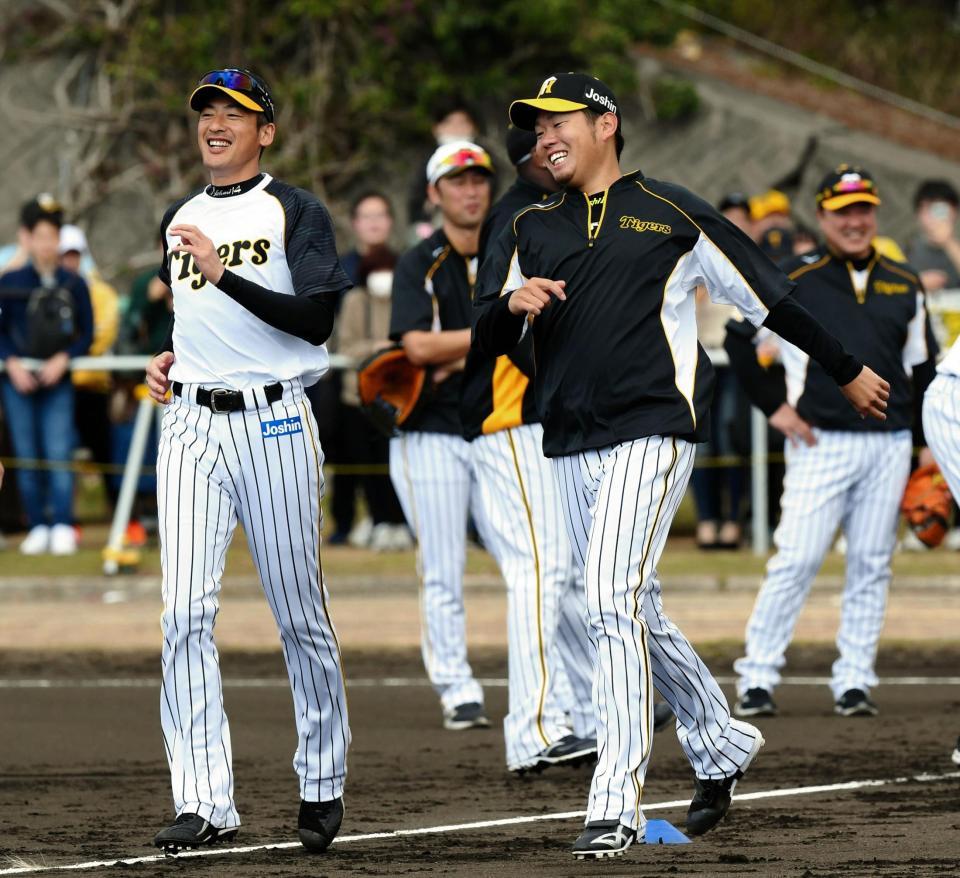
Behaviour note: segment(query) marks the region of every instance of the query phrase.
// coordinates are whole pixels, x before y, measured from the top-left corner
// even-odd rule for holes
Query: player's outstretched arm
[[[787,295],[771,308],[763,324],[817,361],[837,384],[850,403],[861,416],[885,420],[889,387],[887,382],[848,353],[834,336],[821,326],[819,322],[791,296]]]

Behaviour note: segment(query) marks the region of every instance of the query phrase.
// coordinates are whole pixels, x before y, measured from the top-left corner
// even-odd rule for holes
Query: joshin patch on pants
[[[261,434],[263,438],[275,438],[280,436],[289,435],[302,432],[302,424],[300,416],[264,422],[261,422]]]

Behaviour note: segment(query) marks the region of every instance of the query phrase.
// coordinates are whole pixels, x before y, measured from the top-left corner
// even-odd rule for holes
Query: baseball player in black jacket
[[[685,825],[692,835],[708,831],[727,813],[732,789],[764,742],[757,728],[731,718],[725,696],[686,638],[663,613],[656,566],[693,465],[693,444],[706,435],[712,376],[709,360],[697,344],[693,291],[705,284],[713,300],[735,305],[754,321],[774,327],[821,362],[859,412],[883,418],[888,384],[856,361],[789,296],[792,284],[743,234],[687,189],[620,171],[621,119],[616,97],[601,81],[583,74],[557,74],[544,80],[536,97],[512,103],[509,116],[516,126],[536,130],[539,151],[564,192],[520,212],[498,239],[482,269],[474,305],[474,344],[491,355],[506,353],[532,331],[536,361],[535,393],[544,429],[544,452],[553,459],[571,542],[584,572],[591,637],[596,648],[594,689],[599,757],[590,795],[585,829],[573,846],[573,856],[598,858],[622,853],[645,829],[640,800],[651,744],[654,684],[675,709],[679,739],[695,771],[695,792]]]
[[[732,364],[751,399],[788,438],[781,521],[773,537],[778,551],[771,559],[746,630],[746,655],[736,661],[739,717],[776,714],[772,696],[798,616],[839,526],[847,539],[846,578],[837,644],[839,653],[830,684],[838,715],[876,715],[870,692],[878,681],[873,664],[884,619],[891,558],[895,547],[900,502],[909,473],[918,400],[933,377],[937,347],[927,317],[922,286],[912,267],[877,254],[871,243],[876,234],[879,192],[870,173],[844,164],[823,178],[816,195],[818,219],[827,243],[811,252],[783,263],[783,268],[797,285],[794,296],[857,357],[890,379],[890,393],[885,421],[862,420],[853,412],[823,368],[790,343],[781,347],[787,382],[771,381],[757,360],[752,342],[758,328],[749,321],[729,323],[726,344]]]

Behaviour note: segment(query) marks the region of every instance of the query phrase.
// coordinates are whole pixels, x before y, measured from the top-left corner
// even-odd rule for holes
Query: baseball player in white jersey
[[[685,823],[690,834],[707,832],[728,813],[733,788],[764,743],[754,726],[731,718],[723,693],[688,641],[663,612],[656,566],[692,468],[694,444],[707,432],[712,370],[696,339],[694,290],[704,283],[712,297],[780,328],[827,363],[860,409],[881,415],[885,382],[851,359],[787,294],[792,285],[742,233],[701,200],[680,187],[620,172],[621,120],[616,97],[601,81],[583,74],[560,73],[543,81],[538,96],[511,104],[511,122],[538,134],[538,148],[564,192],[518,213],[495,243],[481,273],[474,310],[474,345],[489,355],[507,354],[532,330],[534,337],[537,405],[544,427],[544,452],[553,459],[569,535],[584,572],[591,636],[595,648],[594,691],[599,757],[590,792],[586,825],[571,852],[580,859],[621,855],[645,829],[640,800],[652,744],[654,684],[675,710],[679,739],[695,772],[695,790]]]
[[[149,365],[146,378],[154,400],[166,402],[158,461],[158,503],[164,600],[161,711],[163,737],[171,772],[176,821],[157,835],[154,844],[170,853],[235,837],[240,821],[235,802],[230,735],[213,632],[226,553],[237,522],[242,524],[270,607],[276,620],[293,693],[298,740],[293,764],[300,781],[299,839],[309,851],[325,851],[340,827],[349,730],[339,648],[331,619],[319,555],[323,456],[304,389],[327,370],[325,342],[331,331],[336,299],[350,285],[339,264],[329,214],[315,197],[260,172],[259,156],[274,141],[274,106],[265,82],[247,70],[230,68],[205,74],[190,97],[190,107],[199,112],[198,142],[212,184],[174,204],[162,219],[164,258],[159,277],[173,289],[174,317],[167,346]]]
[[[960,497],[960,338],[953,345],[936,368],[936,376],[927,389],[923,399],[922,412],[923,426],[929,450],[944,476],[954,498]],[[951,757],[954,763],[960,765],[960,736]],[[921,457],[920,466],[932,462]]]
[[[869,693],[877,683],[874,662],[883,623],[901,500],[909,471],[913,444],[914,400],[919,400],[932,376],[936,346],[926,315],[922,285],[909,265],[893,262],[873,250],[879,194],[873,178],[863,169],[842,165],[825,177],[816,192],[817,216],[827,244],[782,265],[796,285],[795,298],[838,338],[848,351],[888,379],[891,387],[884,421],[858,419],[824,369],[790,343],[782,345],[787,387],[771,383],[758,363],[750,340],[757,329],[748,322],[728,324],[727,351],[747,393],[788,438],[781,520],[773,538],[778,551],[771,559],[746,630],[746,655],[736,661],[739,717],[774,715],[777,710],[772,698],[799,613],[839,525],[847,539],[846,575],[836,659],[830,684],[837,713],[844,716],[874,715],[878,711]]]

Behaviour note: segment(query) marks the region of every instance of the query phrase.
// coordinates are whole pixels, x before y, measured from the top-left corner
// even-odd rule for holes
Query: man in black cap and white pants
[[[792,635],[809,590],[840,526],[847,538],[846,577],[837,642],[839,656],[832,666],[831,687],[835,712],[846,717],[877,714],[870,692],[878,681],[874,664],[884,616],[901,500],[910,469],[915,405],[932,379],[937,348],[927,317],[922,284],[910,265],[894,262],[876,252],[872,243],[877,231],[878,188],[869,172],[844,164],[825,176],[816,193],[817,216],[826,244],[781,265],[796,284],[795,297],[859,359],[881,371],[892,384],[885,422],[858,419],[824,370],[790,342],[780,345],[787,381],[771,381],[757,361],[753,341],[757,328],[753,321],[729,322],[726,346],[731,363],[750,398],[788,439],[781,519],[773,538],[778,551],[770,560],[746,630],[746,654],[734,663],[738,676],[736,715],[745,717],[774,715],[777,710],[772,698]]]
[[[240,821],[234,800],[231,743],[213,631],[226,553],[237,522],[241,523],[278,627],[292,689],[298,737],[294,766],[300,781],[299,838],[308,851],[324,851],[340,829],[349,730],[339,648],[329,613],[319,554],[323,456],[305,389],[328,369],[325,341],[331,333],[337,299],[350,285],[338,261],[332,227],[326,209],[314,196],[259,171],[260,152],[274,141],[274,105],[264,81],[248,71],[232,68],[213,71],[201,78],[189,101],[198,114],[198,147],[212,184],[174,204],[165,214],[160,232],[164,251],[160,278],[173,289],[174,317],[167,343],[146,369],[152,398],[166,405],[158,459],[158,506],[164,598],[161,717],[177,819],[155,837],[155,845],[170,853],[235,837]]]
[[[539,152],[564,192],[521,212],[498,239],[481,273],[474,312],[474,344],[491,355],[511,351],[529,331],[534,335],[537,401],[544,428],[544,452],[553,459],[569,535],[584,574],[591,636],[596,649],[594,688],[599,758],[590,794],[585,829],[573,846],[574,857],[596,858],[621,854],[645,830],[640,800],[652,743],[653,687],[658,687],[676,713],[679,740],[695,771],[695,792],[685,823],[690,834],[706,833],[727,813],[733,788],[764,742],[757,728],[732,718],[722,691],[687,639],[664,615],[656,566],[692,468],[694,443],[705,436],[712,383],[711,366],[696,342],[695,288],[703,283],[714,301],[735,305],[759,324],[766,321],[822,362],[860,413],[883,417],[887,383],[852,359],[789,295],[792,285],[747,237],[686,189],[620,171],[621,121],[616,97],[601,81],[583,74],[558,74],[545,79],[535,97],[511,104],[511,122],[537,132]]]

